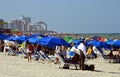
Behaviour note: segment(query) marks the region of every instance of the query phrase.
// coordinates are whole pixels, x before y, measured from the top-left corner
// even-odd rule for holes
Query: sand
[[[83,70],[85,71],[79,70],[75,70],[75,67],[70,67],[70,69],[60,69],[59,66],[52,63],[50,63],[46,61],[32,61],[32,63],[28,63],[27,61],[28,60],[21,57],[15,56],[11,56],[5,55],[2,53],[0,53],[0,77],[120,77],[120,64],[115,63],[115,64],[110,63],[106,63],[106,62],[102,60],[104,59],[99,59],[86,61],[87,64],[94,64],[95,66],[95,71],[91,71]]]

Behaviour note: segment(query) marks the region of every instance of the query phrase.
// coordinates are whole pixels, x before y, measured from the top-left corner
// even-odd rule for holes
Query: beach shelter
[[[9,37],[10,36],[8,36],[4,34],[0,34],[0,40],[3,40]]]
[[[28,39],[28,37],[24,35],[20,36],[18,36],[16,40],[17,42],[21,44],[23,42]]]
[[[71,42],[73,39],[67,36],[66,35],[63,39],[68,43],[72,43]]]
[[[37,44],[38,40],[42,38],[43,37],[40,38],[35,37],[27,39],[30,43],[35,44]]]
[[[15,41],[16,41],[18,37],[19,36],[12,36],[14,35],[10,36],[4,40]]]
[[[71,43],[78,44],[82,41],[80,40],[75,40],[75,39],[71,41]]]
[[[91,39],[99,41],[101,40],[101,37],[97,36],[93,36]]]
[[[110,40],[106,41],[107,44],[115,46],[120,46],[120,40]]]
[[[109,45],[105,42],[98,41],[94,40],[92,40],[88,42],[87,41],[88,45],[93,45],[97,47],[105,48],[106,49],[110,49],[110,45]]]
[[[105,42],[110,45],[115,45],[113,44],[117,41],[112,40],[109,40]]]
[[[117,40],[113,45],[120,47],[120,40]]]
[[[116,41],[112,41],[110,44],[114,46],[120,47],[120,40],[114,40]]]
[[[34,38],[39,37],[46,37],[44,35],[40,34],[33,34],[27,37],[29,38],[33,38],[34,36]]]
[[[43,46],[48,46],[51,45],[49,46],[56,45],[60,46],[63,45],[69,47],[71,45],[69,44],[64,40],[56,37],[44,37],[42,38],[39,40],[38,39],[38,44],[45,45]]]

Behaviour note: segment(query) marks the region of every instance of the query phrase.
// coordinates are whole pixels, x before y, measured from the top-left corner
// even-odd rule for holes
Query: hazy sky
[[[5,20],[3,21],[8,21],[16,19],[20,19],[18,18],[23,15],[26,16],[28,16],[32,18],[32,22],[35,23],[33,22],[43,21],[47,23],[48,27],[49,30],[53,30],[58,32],[61,33],[65,32],[70,33],[117,33],[115,32],[120,33],[120,0],[0,0],[0,18],[3,19]]]

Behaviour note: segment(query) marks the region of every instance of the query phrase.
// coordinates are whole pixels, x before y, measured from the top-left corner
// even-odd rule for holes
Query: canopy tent
[[[43,37],[40,38],[35,37],[27,39],[30,43],[35,44],[39,44],[37,43],[38,41],[39,40]]]
[[[10,36],[4,40],[15,41],[16,41],[18,37],[19,36],[12,36],[14,35]]]
[[[80,40],[72,40],[71,43],[78,44],[82,41]]]
[[[68,43],[72,43],[71,42],[73,39],[67,36],[66,35],[63,39]]]
[[[71,45],[69,44],[64,40],[59,38],[53,37],[45,37],[41,38],[39,41],[38,39],[38,44],[40,44],[44,46],[48,46],[51,45],[49,46],[56,45],[60,46],[63,45],[69,47]]]
[[[24,35],[20,36],[18,36],[16,40],[18,43],[23,44],[21,43],[28,39],[28,37]]]
[[[10,36],[8,36],[4,34],[0,34],[0,40],[3,40],[9,37]]]
[[[31,38],[36,37],[34,38],[39,37],[37,38],[42,37],[46,37],[44,35],[38,34],[33,34],[29,36],[27,37],[29,38]]]
[[[24,35],[19,36],[15,36],[13,35],[9,37],[4,40],[15,41],[16,41],[21,44],[23,42],[28,39],[28,37]]]
[[[110,40],[106,41],[107,44],[115,46],[120,47],[120,40]]]
[[[97,36],[93,36],[91,39],[99,41],[101,40],[101,37]]]
[[[94,40],[92,40],[88,42],[87,41],[88,45],[93,45],[97,47],[105,48],[106,49],[110,49],[110,45],[105,42],[98,41]]]

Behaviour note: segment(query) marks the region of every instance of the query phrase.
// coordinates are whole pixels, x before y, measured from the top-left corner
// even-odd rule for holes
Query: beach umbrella
[[[80,40],[72,40],[71,43],[78,44],[82,41]]]
[[[12,35],[13,36],[10,36],[4,40],[14,41],[17,40],[17,37],[16,37]]]
[[[120,48],[120,40],[118,40],[112,45],[119,46]]]
[[[73,38],[71,38],[67,36],[66,35],[63,39],[68,43],[71,43],[72,39]]]
[[[110,45],[113,45],[115,41],[111,40],[107,40],[106,43]]]
[[[28,38],[32,38],[35,37],[33,38],[39,37],[37,38],[42,37],[47,37],[41,34],[33,34],[29,36],[28,37]]]
[[[116,41],[112,41],[108,44],[115,46],[120,47],[120,40],[114,40]]]
[[[21,44],[23,42],[28,39],[28,37],[24,35],[20,36],[18,36],[16,40],[17,42]]]
[[[10,36],[8,36],[4,34],[0,34],[0,40],[3,40],[9,37]]]
[[[63,45],[69,47],[71,45],[69,44],[64,40],[56,37],[44,37],[42,38],[39,40],[38,39],[38,44],[45,45],[43,46],[48,46],[51,45],[49,46],[56,45],[60,46]]]
[[[39,42],[37,41],[43,37],[40,38],[35,37],[27,39],[30,43],[35,44],[39,44],[36,42]]]
[[[108,39],[103,37],[102,37],[100,41],[104,42],[108,41]]]
[[[93,36],[91,39],[99,41],[100,39],[101,41],[101,37],[97,36]]]
[[[116,46],[120,46],[120,40],[110,40],[106,41],[107,44]]]
[[[109,45],[105,42],[98,41],[94,40],[92,40],[88,42],[87,41],[88,45],[93,45],[97,47],[105,48],[106,49],[110,49],[110,45]]]

